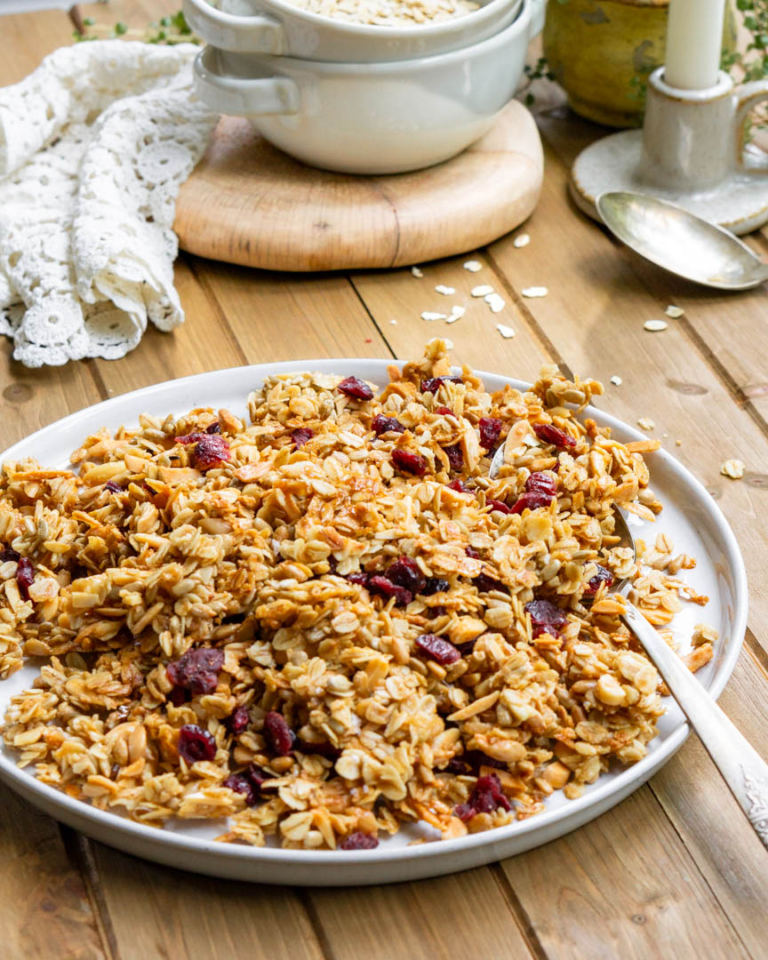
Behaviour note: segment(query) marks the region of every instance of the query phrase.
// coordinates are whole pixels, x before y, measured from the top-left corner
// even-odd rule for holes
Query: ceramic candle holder
[[[643,129],[615,134],[594,143],[579,155],[572,168],[571,191],[579,207],[598,220],[595,202],[602,192],[622,190],[645,194],[675,203],[738,234],[747,233],[768,222],[768,158],[761,151],[744,148],[744,128],[750,110],[768,97],[768,80],[758,81],[736,88],[731,78],[721,71],[716,86],[703,90],[682,90],[665,84],[663,66],[649,77],[646,113]]]

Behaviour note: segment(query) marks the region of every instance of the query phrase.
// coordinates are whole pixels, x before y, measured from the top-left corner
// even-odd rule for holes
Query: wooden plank
[[[582,960],[587,956],[601,960],[660,960],[669,956],[701,957],[716,960],[750,956],[724,917],[712,893],[646,786],[597,820],[559,840],[502,864],[502,869],[533,926],[549,960]]]
[[[687,328],[688,335],[730,389],[756,417],[768,434],[768,373],[763,360],[768,353],[768,326],[765,322],[765,291],[763,287],[739,293],[723,293],[694,284],[665,272],[617,243],[615,248],[620,251],[649,294],[658,304],[660,318],[667,305],[673,304],[685,309],[685,317],[675,322]],[[580,119],[562,107],[551,108],[553,84],[542,90],[541,103],[548,106],[537,118],[543,135],[562,163],[569,168],[578,153],[595,139],[605,135],[605,129]],[[768,243],[757,234],[745,239],[762,258],[768,257]],[[762,484],[764,468],[747,460],[748,471],[761,474],[754,481]]]
[[[21,80],[37,66],[42,58],[60,46],[70,44],[72,40],[72,23],[64,11],[55,10],[23,14],[16,14],[0,17],[0,26],[3,42],[3,56],[0,62],[0,86],[15,83]]]
[[[209,878],[175,870],[125,855],[102,845],[93,843],[94,857],[104,891],[104,899],[114,926],[121,960],[148,960],[157,956],[174,960],[322,960],[324,955],[296,890]]]

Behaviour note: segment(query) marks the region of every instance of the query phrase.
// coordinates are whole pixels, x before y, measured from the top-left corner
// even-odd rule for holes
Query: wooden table
[[[640,414],[654,419],[657,432],[717,498],[742,544],[750,578],[752,606],[745,649],[720,703],[763,754],[768,757],[768,600],[768,309],[764,291],[721,297],[683,283],[639,261],[575,211],[566,194],[568,164],[579,149],[602,131],[570,115],[552,88],[538,97],[547,168],[541,203],[526,228],[532,243],[519,250],[508,236],[477,254],[485,269],[477,276],[461,270],[461,259],[427,265],[423,281],[403,271],[341,275],[271,275],[188,257],[177,262],[176,279],[188,322],[171,336],[150,329],[138,348],[123,360],[70,363],[64,368],[29,371],[12,362],[7,342],[1,348],[2,447],[78,408],[165,379],[233,365],[303,357],[340,356],[413,357],[440,327],[420,320],[420,311],[435,308],[434,284],[447,282],[465,293],[475,282],[491,282],[507,299],[502,315],[473,308],[449,330],[459,356],[479,368],[530,378],[544,361],[607,381],[618,373],[624,383],[610,387],[602,405],[632,423]],[[283,960],[419,960],[513,958],[754,958],[768,957],[768,854],[748,826],[695,736],[661,772],[617,808],[561,840],[490,867],[432,881],[364,889],[293,889],[232,883],[162,868],[103,847],[36,812],[3,786],[0,793],[0,955],[11,960],[155,960]],[[71,40],[72,22],[65,13],[56,11],[0,18],[0,84],[18,80],[36,66],[43,55]],[[141,25],[177,3],[113,1],[109,6],[81,7],[72,14]],[[660,317],[671,302],[687,311],[662,334],[643,331],[644,320]],[[748,464],[741,482],[720,476],[720,463],[734,456]],[[545,284],[549,297],[523,300],[521,289]],[[516,338],[503,341],[494,327],[498,320],[516,329]],[[768,242],[757,235],[749,241],[766,255]]]

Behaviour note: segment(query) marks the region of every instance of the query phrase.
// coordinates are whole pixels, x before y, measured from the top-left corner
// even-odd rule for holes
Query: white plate
[[[132,854],[201,873],[276,884],[357,885],[417,879],[470,868],[514,855],[556,838],[593,819],[629,795],[659,769],[683,743],[689,731],[681,712],[670,699],[658,736],[650,745],[648,755],[634,766],[604,775],[577,800],[569,802],[559,793],[551,798],[544,814],[498,829],[453,840],[407,846],[415,834],[405,831],[371,851],[298,851],[214,843],[213,838],[225,830],[224,823],[182,822],[162,830],[134,823],[113,813],[102,812],[38,782],[30,772],[17,768],[10,750],[0,753],[0,778],[43,811],[94,838]],[[700,563],[686,578],[711,600],[705,609],[688,603],[673,624],[685,646],[695,623],[704,621],[718,629],[720,638],[713,661],[697,675],[715,696],[719,695],[732,672],[743,641],[747,610],[747,581],[737,542],[722,514],[703,486],[668,453],[650,454],[652,484],[665,507],[660,519],[639,533],[651,539],[661,530],[671,535],[677,548],[696,557]],[[41,430],[5,452],[1,459],[35,456],[44,466],[65,467],[70,454],[85,436],[101,428],[135,424],[140,413],[182,413],[199,406],[226,407],[244,416],[247,394],[271,374],[307,370],[358,376],[385,386],[389,360],[298,360],[294,361],[216,371],[148,387],[83,410]],[[4,712],[11,696],[31,684],[38,670],[27,666],[0,685],[0,717]],[[642,434],[592,407],[587,413],[612,429],[620,440],[646,439]],[[507,382],[523,390],[528,385],[493,374],[482,374],[487,389],[497,390]]]

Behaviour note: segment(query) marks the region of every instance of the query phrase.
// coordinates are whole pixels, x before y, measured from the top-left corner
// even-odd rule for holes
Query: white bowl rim
[[[253,860],[263,864],[276,863],[303,866],[339,864],[351,856],[349,851],[312,851],[227,844],[174,833],[132,821],[115,813],[100,810],[82,801],[70,797],[43,783],[0,753],[0,779],[38,797],[46,810],[57,808],[79,819],[85,819],[113,831],[145,841],[153,839],[162,846],[209,855],[220,860]],[[355,863],[371,864],[394,861],[407,862],[457,853],[505,839],[512,834],[523,836],[564,819],[573,820],[586,808],[597,806],[614,793],[620,793],[629,777],[640,786],[650,775],[645,771],[659,769],[683,743],[691,730],[684,720],[658,749],[603,783],[567,805],[510,825],[453,839],[402,847],[354,851]],[[254,386],[263,376],[312,370],[329,372],[359,363],[378,363],[384,374],[389,364],[403,364],[400,358],[338,358],[293,360],[241,366],[200,373],[152,385],[91,405],[50,424],[13,445],[0,455],[3,460],[12,456],[15,448],[37,436],[44,440],[47,432],[72,427],[98,409],[106,414],[126,401],[177,389],[198,379],[211,376],[224,378],[240,373],[246,368],[254,371]],[[702,483],[684,466],[662,448],[653,455],[664,460],[667,467],[684,479],[706,505],[723,542],[728,567],[733,575],[734,609],[733,636],[718,672],[708,690],[715,700],[721,694],[732,673],[743,646],[747,623],[748,603],[748,585],[745,565],[735,536],[722,512]],[[647,440],[647,435],[600,409],[589,406],[582,413],[637,440]],[[518,390],[530,389],[530,383],[496,373],[474,371],[483,380],[502,379]]]
[[[296,7],[286,0],[268,0],[269,6],[274,7],[281,13],[306,19],[319,27],[353,35],[374,38],[380,37],[384,43],[394,40],[410,40],[417,37],[433,38],[441,34],[461,32],[462,26],[471,18],[473,24],[494,18],[502,13],[506,6],[522,6],[523,0],[490,0],[466,15],[431,24],[408,27],[400,27],[357,23],[326,16]],[[254,16],[261,14],[270,14],[271,10],[267,8],[254,12]],[[217,8],[219,13],[226,13]],[[233,16],[249,16],[229,14]]]
[[[407,73],[441,67],[481,55],[507,43],[515,33],[525,31],[530,21],[530,4],[539,0],[522,0],[521,7],[513,21],[500,31],[484,39],[453,50],[410,59],[383,61],[319,61],[281,55],[222,50],[209,43],[197,57],[201,56],[208,50],[215,51],[217,56],[234,57],[244,65],[253,60],[274,70],[279,75],[281,67],[298,72],[332,75],[388,74]],[[248,82],[251,78],[246,75],[225,74],[230,78]]]

